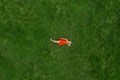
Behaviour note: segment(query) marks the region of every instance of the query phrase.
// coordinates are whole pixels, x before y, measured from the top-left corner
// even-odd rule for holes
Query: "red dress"
[[[68,44],[68,40],[62,38],[58,39],[59,43],[57,44],[61,46],[62,45]]]

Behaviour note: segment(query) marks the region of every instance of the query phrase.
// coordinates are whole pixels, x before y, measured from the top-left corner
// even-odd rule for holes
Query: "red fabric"
[[[62,45],[68,44],[68,40],[60,38],[60,39],[57,40],[59,41],[61,41],[57,44],[61,46]]]

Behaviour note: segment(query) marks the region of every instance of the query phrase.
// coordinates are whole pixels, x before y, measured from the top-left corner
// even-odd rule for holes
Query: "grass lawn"
[[[120,80],[120,0],[0,0],[0,80]],[[67,38],[72,41],[72,47],[64,46],[59,46],[51,42],[50,43],[50,38],[56,39],[62,37]]]

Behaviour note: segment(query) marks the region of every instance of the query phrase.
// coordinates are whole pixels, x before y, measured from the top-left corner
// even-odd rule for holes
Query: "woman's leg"
[[[55,40],[54,40],[50,38],[50,42],[51,41],[55,43],[59,43],[59,41]]]

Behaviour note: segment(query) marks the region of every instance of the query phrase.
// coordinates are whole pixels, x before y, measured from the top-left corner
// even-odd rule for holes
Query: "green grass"
[[[0,80],[119,80],[120,70],[120,26],[119,28],[120,22],[120,0],[0,0]],[[49,41],[50,38],[56,39],[60,37],[69,38],[73,43],[71,47],[65,46],[61,47]]]

